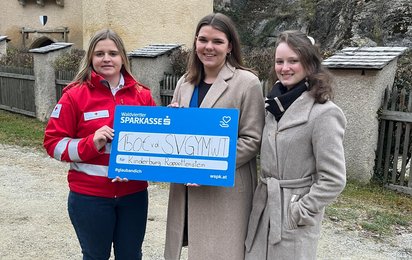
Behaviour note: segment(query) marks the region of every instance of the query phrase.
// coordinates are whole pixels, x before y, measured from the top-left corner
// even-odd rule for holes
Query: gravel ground
[[[19,259],[54,259],[81,259],[80,247],[69,219],[66,208],[68,189],[66,179],[67,164],[62,163],[50,158],[44,153],[34,151],[30,149],[0,144],[0,177],[2,181],[0,185],[0,260]],[[412,259],[412,234],[406,233],[381,241],[353,231],[348,231],[325,219],[319,246],[318,259]],[[158,185],[152,184],[149,189],[149,216],[146,237],[143,250],[145,260],[157,260],[162,259],[164,244],[168,190],[165,185]],[[187,253],[184,249],[182,259],[186,259]]]

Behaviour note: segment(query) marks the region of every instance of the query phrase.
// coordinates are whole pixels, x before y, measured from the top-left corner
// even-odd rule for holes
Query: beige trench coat
[[[335,199],[343,189],[346,183],[346,174],[343,144],[344,132],[346,125],[346,120],[340,108],[330,101],[323,104],[314,103],[314,99],[308,92],[304,92],[286,111],[278,123],[270,112],[266,114],[264,131],[262,139],[261,155],[261,179],[254,195],[253,208],[250,218],[246,243],[246,259],[250,260],[295,259],[316,259],[316,250],[325,207]]]
[[[237,146],[235,184],[234,188],[208,186],[194,187],[188,187],[188,256],[190,260],[204,260],[208,259],[219,260],[238,260],[244,258],[244,242],[246,235],[248,219],[250,214],[254,190],[257,184],[256,161],[256,156],[259,151],[264,122],[264,101],[260,81],[255,75],[247,71],[236,69],[227,63],[222,69],[204,99],[200,107],[207,108],[239,108],[239,122]],[[170,189],[168,209],[165,252],[164,253],[165,259],[180,259],[183,238],[185,205],[185,194],[186,186],[179,184],[171,184]],[[177,84],[172,102],[178,102],[180,106],[188,107],[194,89],[193,85],[185,81],[184,76]],[[188,119],[188,127],[197,120],[202,119]]]

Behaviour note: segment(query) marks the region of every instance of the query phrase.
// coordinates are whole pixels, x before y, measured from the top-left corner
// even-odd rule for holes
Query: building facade
[[[213,0],[194,0],[190,1],[180,0],[95,0],[8,0],[0,2],[0,36],[7,36],[10,45],[17,47],[30,49],[45,46],[55,42],[69,42],[74,44],[74,48],[83,49],[87,47],[90,37],[98,30],[105,28],[110,28],[116,31],[124,40],[128,52],[152,44],[182,44],[191,47],[196,24],[201,17],[213,12]]]

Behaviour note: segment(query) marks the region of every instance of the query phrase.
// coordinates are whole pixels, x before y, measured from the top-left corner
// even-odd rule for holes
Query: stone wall
[[[348,122],[345,134],[344,144],[348,178],[357,180],[361,182],[369,182],[373,176],[378,138],[379,124],[377,111],[381,107],[385,89],[393,85],[397,64],[396,58],[381,70],[343,69],[332,69],[336,86],[334,90],[336,104],[341,107],[344,112]]]
[[[7,54],[7,36],[1,36],[0,34],[0,57]]]
[[[35,88],[35,96],[36,116],[39,120],[44,122],[48,120],[51,113],[56,103],[56,99],[55,70],[53,66],[54,61],[61,55],[66,52],[69,52],[73,43],[56,43],[41,48],[31,49],[30,52],[33,53],[34,64]]]
[[[10,40],[10,44],[17,47],[23,47],[23,41],[21,31],[23,27],[29,29],[46,31],[68,27],[70,31],[68,35],[67,41],[73,43],[75,47],[81,47],[83,43],[82,22],[83,24],[82,5],[83,0],[75,0],[65,1],[64,7],[57,5],[55,1],[46,1],[44,6],[36,4],[36,1],[26,1],[26,5],[22,5],[16,0],[10,0],[6,1],[2,0],[0,3],[1,16],[0,14],[0,35],[7,35]],[[63,34],[59,33],[39,33],[36,32],[27,34],[25,39],[26,48],[32,48],[32,44],[38,39],[43,36],[50,38],[53,42],[60,42],[64,41]],[[47,14],[48,18],[45,27],[40,23],[39,16]]]
[[[408,0],[379,1],[355,0],[316,1],[300,0],[257,0],[251,1],[237,0],[232,0],[229,9],[226,7],[221,10],[232,16],[237,24],[244,44],[252,47],[272,46],[278,33],[284,30],[295,29],[307,32],[314,37],[324,50],[333,49],[340,49],[351,46],[399,46],[412,47],[412,1]]]
[[[83,35],[84,39],[88,39],[97,30],[104,27],[110,27],[121,35],[126,45],[126,49],[130,51],[137,48],[141,48],[150,44],[159,44],[170,43],[183,44],[190,47],[194,36],[194,32],[198,21],[204,16],[213,12],[213,0],[182,1],[160,0],[133,0],[125,1],[103,0],[87,0],[87,8],[83,8],[84,16],[88,18],[84,20]],[[83,48],[88,44],[85,40]]]
[[[24,40],[27,48],[33,48],[33,43],[44,35],[54,42],[60,42],[64,41],[74,43],[74,48],[82,49],[87,47],[90,37],[97,31],[104,28],[112,28],[122,37],[128,51],[151,44],[173,43],[191,46],[197,22],[204,16],[213,12],[213,0],[200,0],[190,1],[180,0],[176,1],[166,0],[126,0],[122,1],[108,0],[78,0],[64,1],[64,7],[60,6],[54,1],[45,1],[43,6],[38,4],[34,1],[25,1],[26,5],[22,5],[16,0],[1,0],[0,5],[1,14],[0,35],[7,35],[11,41],[10,44],[17,47],[23,47],[22,28],[28,28],[35,32],[26,34]],[[61,33],[38,33],[39,30],[44,31],[52,30],[67,27],[69,31],[67,40],[63,38]],[[48,20],[44,27],[39,20],[40,15],[48,15]]]

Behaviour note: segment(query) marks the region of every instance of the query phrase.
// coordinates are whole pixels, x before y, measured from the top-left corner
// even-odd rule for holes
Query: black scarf
[[[276,120],[279,121],[285,112],[288,108],[301,94],[309,89],[309,83],[304,79],[291,89],[289,90],[279,81],[276,82],[271,91],[268,95],[265,101],[265,107],[269,112],[273,114]]]

